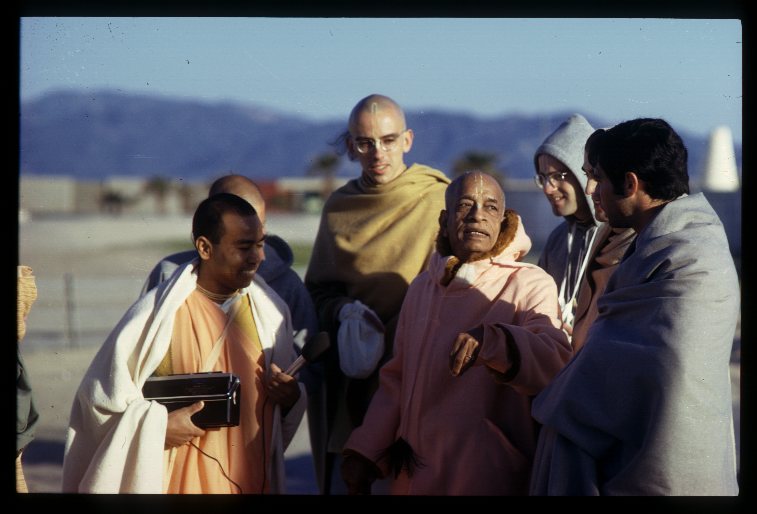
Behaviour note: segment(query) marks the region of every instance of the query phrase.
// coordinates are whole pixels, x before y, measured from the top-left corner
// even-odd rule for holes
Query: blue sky
[[[316,119],[343,119],[358,99],[375,92],[391,96],[407,109],[443,109],[486,117],[512,113],[533,114],[570,110],[616,122],[642,116],[663,117],[678,129],[704,136],[718,125],[729,125],[736,141],[742,140],[742,25],[739,19],[395,18],[183,18],[21,17],[20,64],[20,100],[30,100],[50,90],[66,88],[94,91],[105,88],[215,101],[231,100],[267,107]]]

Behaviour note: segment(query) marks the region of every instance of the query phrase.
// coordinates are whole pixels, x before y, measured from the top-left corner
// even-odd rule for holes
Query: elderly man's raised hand
[[[466,332],[459,333],[453,343],[449,361],[450,370],[453,376],[458,376],[462,374],[474,364],[479,353],[483,340],[483,327],[479,326]]]

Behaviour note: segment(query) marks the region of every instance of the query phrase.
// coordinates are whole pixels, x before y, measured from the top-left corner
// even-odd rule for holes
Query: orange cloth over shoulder
[[[241,388],[240,426],[206,430],[205,436],[192,440],[207,456],[189,444],[165,451],[164,492],[169,493],[218,493],[222,494],[245,493],[258,494],[268,492],[270,487],[270,457],[273,405],[267,401],[263,381],[265,370],[265,359],[251,312],[248,295],[243,295],[227,335],[222,351],[212,370],[232,372],[240,378]],[[177,311],[170,351],[172,374],[200,372],[214,344],[223,331],[227,317],[219,306],[196,290]]]

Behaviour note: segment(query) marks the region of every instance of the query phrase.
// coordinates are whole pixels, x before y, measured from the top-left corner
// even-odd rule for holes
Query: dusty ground
[[[115,219],[97,218],[33,220],[19,226],[19,261],[32,267],[37,278],[38,298],[27,321],[28,329],[22,350],[33,384],[35,399],[41,418],[36,438],[24,454],[25,472],[30,492],[59,492],[65,433],[74,393],[97,348],[128,307],[137,298],[147,273],[162,256],[176,250],[167,248],[166,241],[188,240],[191,221],[187,218],[148,219],[144,218]],[[288,491],[293,494],[316,494],[306,423],[304,419],[295,440],[286,452],[287,462]],[[311,216],[298,217],[269,214],[269,230],[293,242],[312,242],[316,234],[318,218]],[[735,352],[731,369],[733,382],[735,423],[738,443],[740,412],[740,352]]]

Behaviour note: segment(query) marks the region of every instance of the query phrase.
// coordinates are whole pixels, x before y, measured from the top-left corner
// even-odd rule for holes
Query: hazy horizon
[[[376,91],[395,98],[405,109],[462,112],[478,117],[570,111],[615,121],[644,116],[663,117],[676,128],[703,136],[721,124],[730,127],[736,142],[742,141],[742,27],[739,19],[481,18],[182,18],[26,17],[21,19],[19,94],[22,102],[62,87],[93,91],[106,87],[135,94],[146,93],[213,102],[231,101],[257,105],[318,120],[343,119],[358,99]]]

